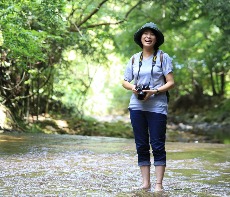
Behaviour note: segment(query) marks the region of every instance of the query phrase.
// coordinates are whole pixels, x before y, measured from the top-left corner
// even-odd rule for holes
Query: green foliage
[[[114,86],[110,88],[112,93],[113,93],[113,98],[109,99],[110,101],[110,106],[108,110],[110,114],[126,114],[128,110],[128,107],[129,103],[132,93],[131,91],[128,91],[125,89],[120,85],[118,86]]]
[[[157,1],[157,3],[153,3],[143,4],[141,14],[136,11],[136,19],[134,25],[132,20],[128,21],[126,29],[117,33],[114,38],[118,48],[115,49],[119,54],[121,50],[125,62],[128,62],[128,60],[134,53],[138,52],[142,49],[133,42],[133,35],[137,29],[147,22],[151,21],[157,24],[164,34],[165,38],[165,43],[159,48],[161,49],[172,57],[174,66],[174,75],[176,83],[176,87],[172,90],[170,90],[171,96],[171,100],[181,95],[196,95],[202,97],[204,94],[218,96],[228,96],[229,92],[228,88],[229,80],[227,76],[230,67],[226,65],[230,63],[229,57],[228,42],[226,42],[229,38],[229,18],[230,16],[228,12],[230,4],[223,0],[214,1],[214,0],[209,1],[203,0],[193,0],[189,1],[185,0],[173,0],[169,1]],[[149,18],[147,13],[154,13],[154,18],[149,15]],[[120,38],[122,34],[124,40]],[[210,13],[206,11],[210,9]]]
[[[230,144],[230,140],[228,139],[224,139],[224,142],[222,143],[226,144]]]
[[[226,99],[228,100],[224,102],[223,109],[227,111],[230,111],[230,99]]]
[[[31,133],[46,133],[40,128],[40,124],[39,123],[37,124],[32,124],[29,128],[28,126],[28,130],[26,130],[26,132]]]
[[[123,19],[128,10],[131,6],[127,2],[124,8],[121,7],[126,3],[120,1],[114,2],[106,2],[97,13],[84,23],[80,24],[87,16],[91,14],[94,9],[99,5],[100,1],[79,1],[79,4],[67,3],[66,10],[66,17],[71,24],[74,21],[78,24],[78,30],[74,25],[70,25],[69,31],[72,31],[71,39],[75,44],[72,46],[67,47],[63,54],[63,61],[55,65],[54,82],[55,80],[54,88],[56,93],[53,97],[53,99],[59,100],[68,108],[80,118],[84,117],[84,110],[91,110],[89,106],[85,106],[87,99],[90,99],[93,92],[91,87],[92,83],[98,83],[93,81],[95,74],[100,67],[110,70],[109,65],[112,63],[108,57],[112,52],[113,41],[112,37],[119,28],[119,27],[113,27],[109,25],[99,25],[109,21],[112,23],[117,20]],[[119,11],[114,10],[113,7],[119,8]],[[75,10],[72,15],[70,14],[73,10]],[[70,54],[74,55],[71,59]]]
[[[179,42],[170,41],[172,45],[175,44],[174,53],[176,62],[180,65],[181,68],[189,68],[186,73],[190,73],[190,79],[186,76],[186,83],[188,83],[193,87],[187,94],[200,94],[202,97],[202,93],[216,96],[226,94],[227,87],[225,82],[227,73],[230,71],[225,65],[229,64],[229,60],[226,56],[228,53],[227,47],[228,43],[223,40],[229,40],[229,34],[226,34],[226,27],[220,24],[226,23],[221,14],[226,12],[226,7],[229,7],[225,1],[219,0],[221,1],[190,1],[189,3],[185,1],[178,1],[171,11],[178,14],[172,15],[172,19],[176,25],[178,23],[178,31],[171,30],[177,34],[176,37],[179,37]],[[180,71],[180,67],[176,75],[184,77],[184,73]],[[189,9],[180,9],[184,6]],[[196,91],[198,86],[200,93]],[[206,10],[213,10],[207,13]],[[176,92],[182,92],[179,86],[179,91]],[[175,28],[175,26],[170,25],[170,26]],[[225,17],[228,18],[229,14]]]
[[[73,118],[75,119],[68,120],[69,128],[72,130],[74,130],[74,133],[78,135],[97,136],[114,137],[118,137],[133,138],[133,131],[131,126],[130,123],[118,122],[114,123],[104,122],[98,122],[94,119],[88,119],[90,118],[85,119]]]
[[[181,96],[191,96],[195,100],[206,95],[222,97],[229,97],[230,91],[229,67],[230,59],[229,44],[230,28],[229,23],[230,19],[229,10],[230,3],[226,3],[226,0],[179,0],[133,1],[129,0],[125,1],[78,0],[74,1],[60,0],[21,0],[17,1],[9,0],[2,0],[0,4],[0,31],[1,77],[1,101],[15,111],[21,117],[29,113],[35,115],[45,112],[75,114],[79,118],[83,118],[85,109],[90,110],[91,106],[87,106],[87,100],[93,98],[93,94],[102,93],[109,104],[109,112],[114,114],[125,113],[127,109],[131,93],[122,88],[121,83],[113,83],[110,79],[114,77],[109,73],[116,63],[122,62],[124,68],[131,56],[142,49],[134,43],[133,37],[134,32],[145,23],[151,21],[157,24],[164,34],[165,42],[161,49],[171,56],[174,66],[174,75],[177,87],[170,91],[172,101]],[[107,69],[107,74],[103,76],[105,85],[96,93],[94,82],[95,73],[101,68]],[[110,59],[111,54],[119,59],[114,64],[114,59]],[[113,99],[107,95],[108,90],[113,95]],[[229,110],[228,101],[225,107]],[[123,70],[120,75],[123,76]]]
[[[45,61],[47,58],[47,54],[43,52],[49,48],[48,40],[56,39],[62,39],[60,36],[60,32],[64,30],[64,24],[61,15],[62,11],[64,11],[64,0],[55,1],[57,0],[46,1],[48,0],[38,1],[28,1],[24,0],[18,1],[7,1],[9,0],[0,2],[1,11],[0,14],[0,19],[1,29],[3,37],[3,43],[4,43],[1,47],[1,51],[9,51],[7,57],[12,60],[17,60],[17,64],[25,69],[26,69],[26,62],[34,63],[37,61]]]

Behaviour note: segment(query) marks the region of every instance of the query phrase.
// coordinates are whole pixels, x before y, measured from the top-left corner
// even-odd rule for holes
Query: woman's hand
[[[173,88],[175,85],[173,74],[171,71],[170,73],[165,76],[166,80],[166,84],[165,84],[162,86],[158,88],[159,93],[160,92],[164,92],[168,90]],[[147,100],[150,96],[157,93],[157,90],[155,89],[151,90],[144,90],[142,91],[147,93],[147,94],[143,101]]]
[[[133,86],[132,90],[135,95],[138,95],[138,93],[136,89],[136,85],[134,85],[134,88]]]
[[[145,98],[143,98],[145,99],[141,101],[143,101],[147,100],[150,96],[157,93],[157,90],[153,89],[155,90],[144,90],[142,91],[147,93]]]
[[[130,90],[132,90],[135,95],[138,95],[138,93],[136,89],[136,85],[134,85],[129,82],[125,80],[123,80],[123,84],[122,85],[125,89]]]

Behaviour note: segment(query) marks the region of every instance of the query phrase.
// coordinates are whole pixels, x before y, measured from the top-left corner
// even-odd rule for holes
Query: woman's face
[[[155,35],[151,30],[152,29],[145,29],[143,33],[142,32],[141,41],[143,45],[143,47],[148,47],[149,49],[149,47],[153,48],[157,40],[156,36]]]

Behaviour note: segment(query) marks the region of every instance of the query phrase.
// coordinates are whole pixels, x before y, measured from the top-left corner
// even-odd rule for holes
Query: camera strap
[[[152,63],[152,67],[151,71],[150,80],[148,86],[150,85],[152,75],[153,69],[154,65],[155,67],[157,55],[157,51],[156,50],[153,56]],[[140,56],[139,64],[139,68],[138,72],[137,81],[138,81],[140,69],[142,65],[143,55],[143,51]]]

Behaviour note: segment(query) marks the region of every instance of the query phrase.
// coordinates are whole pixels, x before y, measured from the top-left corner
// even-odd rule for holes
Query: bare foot
[[[156,191],[162,191],[163,190],[162,183],[156,183],[155,190]]]
[[[144,189],[150,189],[151,188],[151,184],[143,184],[141,188]]]
[[[151,190],[151,184],[145,185],[144,184],[140,187],[134,187],[131,189],[138,190],[144,190],[148,191]]]

